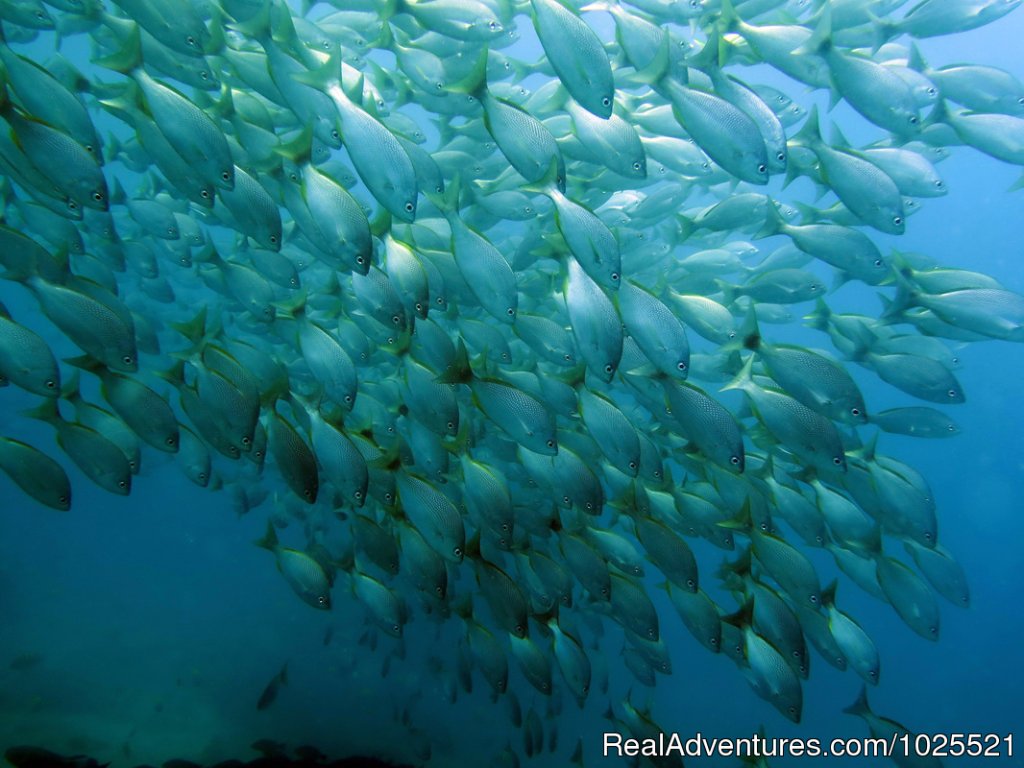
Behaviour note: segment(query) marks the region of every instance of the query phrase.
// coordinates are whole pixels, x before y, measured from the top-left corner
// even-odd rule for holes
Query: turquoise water
[[[481,764],[506,745],[520,746],[523,734],[510,724],[505,700],[492,705],[479,675],[473,693],[455,692],[454,627],[415,619],[406,629],[403,659],[390,639],[380,636],[376,651],[359,642],[368,626],[363,608],[338,584],[331,613],[313,611],[296,598],[265,552],[249,543],[262,535],[271,504],[238,518],[227,491],[211,492],[191,485],[169,457],[145,449],[142,471],[127,499],[105,494],[63,460],[75,489],[74,508],[63,514],[37,505],[0,474],[0,747],[28,743],[130,766],[180,757],[205,762],[256,755],[248,746],[262,736],[291,744],[314,744],[330,756],[364,752],[415,762],[415,745],[430,742],[435,766]],[[882,658],[882,683],[870,692],[873,709],[923,733],[1012,733],[1021,738],[1024,612],[1020,604],[1024,436],[1020,399],[1024,352],[1019,345],[993,341],[966,345],[959,353],[966,403],[950,410],[964,432],[952,440],[928,441],[882,435],[885,451],[919,469],[931,484],[938,506],[940,539],[963,565],[970,584],[971,608],[962,611],[943,602],[941,638],[928,644],[903,624],[893,610],[844,583],[840,603],[873,638]],[[675,670],[652,691],[630,681],[619,654],[623,642],[612,628],[592,658],[598,679],[606,668],[614,705],[631,689],[634,704],[650,702],[659,725],[682,735],[748,736],[762,724],[772,736],[864,736],[864,723],[840,712],[855,699],[861,680],[814,659],[804,690],[804,722],[792,725],[754,694],[729,660],[709,655],[685,630],[662,597],[662,627]],[[1021,171],[967,148],[953,148],[953,156],[938,167],[951,193],[924,202],[902,238],[875,237],[877,243],[928,255],[942,264],[987,272],[1013,291],[1024,292],[1024,213],[1021,192],[1007,192]],[[564,765],[581,737],[586,765],[597,765],[609,696],[594,691],[581,712],[566,694],[560,718],[547,720],[548,703],[514,670],[510,684],[526,713],[532,706],[558,736],[557,749],[534,759],[538,765]],[[919,44],[932,66],[963,61],[1001,66],[1024,78],[1024,14],[1017,12],[984,29]],[[10,386],[0,391],[0,433],[28,440],[57,456],[52,431],[19,415],[34,399]],[[908,404],[908,397],[866,376],[858,377],[872,411]],[[842,104],[831,115],[855,144],[879,132]],[[28,292],[13,283],[1,283],[0,298],[17,318],[38,313]],[[265,685],[287,660],[290,682],[265,712],[254,707]],[[806,105],[814,100],[799,87],[759,68],[736,72],[754,81],[778,85]],[[872,292],[851,290],[833,306],[848,311],[878,312]],[[74,347],[41,318],[38,325],[60,358],[76,354]],[[768,189],[785,199],[807,201],[811,186],[802,180],[782,193],[776,181]],[[717,567],[723,553],[695,546],[703,572]],[[1015,758],[947,760],[948,765],[1022,764]],[[65,52],[85,68],[86,48],[71,38]],[[792,340],[825,345],[822,336],[794,328]],[[830,558],[813,557],[826,584],[835,570]],[[519,18],[524,49],[535,43],[532,29]],[[603,13],[586,17],[603,33],[610,28]],[[100,129],[123,131],[123,126],[102,115]],[[268,489],[288,493],[268,471]]]

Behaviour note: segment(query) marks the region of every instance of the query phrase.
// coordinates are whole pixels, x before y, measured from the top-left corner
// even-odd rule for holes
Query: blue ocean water
[[[359,643],[368,623],[356,599],[336,589],[333,612],[315,612],[299,601],[277,572],[268,553],[252,545],[266,525],[267,506],[239,519],[226,491],[210,492],[189,484],[170,458],[148,450],[130,498],[113,497],[95,487],[65,460],[76,494],[68,514],[42,508],[0,474],[0,747],[33,742],[65,753],[86,753],[124,766],[182,757],[206,763],[233,756],[252,758],[251,742],[264,736],[293,745],[309,743],[334,756],[363,751],[412,762],[417,740],[433,745],[433,765],[478,765],[523,736],[509,721],[506,701],[491,704],[478,677],[476,692],[455,697],[454,629],[416,620],[407,628],[402,659],[392,641],[382,636],[375,651]],[[841,582],[840,603],[874,639],[882,658],[881,685],[869,692],[873,709],[920,733],[993,733],[1023,739],[1021,689],[1024,684],[1024,613],[1020,606],[1024,433],[1020,402],[1024,349],[994,341],[963,346],[957,372],[968,401],[949,410],[964,431],[956,438],[933,442],[882,434],[880,447],[924,473],[938,503],[940,539],[965,568],[971,589],[971,608],[962,610],[943,602],[941,637],[930,644],[907,628],[891,608]],[[622,641],[609,629],[592,662],[607,669],[613,696],[631,692],[633,704],[651,703],[658,724],[681,735],[748,736],[763,724],[769,735],[832,738],[867,734],[863,722],[840,712],[860,691],[860,679],[813,659],[802,724],[792,725],[754,694],[730,661],[709,655],[682,627],[662,594],[658,605],[675,672],[652,691],[631,683],[620,656]],[[1021,171],[964,147],[938,167],[950,191],[947,197],[925,200],[902,238],[877,237],[878,243],[930,256],[942,264],[990,273],[1013,291],[1024,292],[1024,197],[1008,190]],[[930,65],[967,62],[1001,66],[1024,80],[1024,13],[1014,13],[987,28],[918,43]],[[580,712],[566,695],[559,718],[547,719],[549,704],[515,671],[510,684],[526,711],[532,706],[558,735],[557,750],[534,759],[535,765],[565,765],[579,737],[586,765],[598,765],[608,699],[595,692]],[[11,387],[0,391],[0,432],[54,450],[52,430],[18,415],[33,399]],[[860,377],[871,411],[910,404],[908,397],[866,376]],[[843,104],[830,115],[855,144],[879,133]],[[839,311],[878,312],[875,295],[849,287],[828,300]],[[0,298],[16,315],[38,315],[30,295],[18,285],[3,283]],[[272,708],[256,711],[256,698],[285,661],[290,679]],[[778,85],[807,105],[815,100],[800,87],[758,68],[750,80]],[[71,345],[39,318],[59,357],[77,353]],[[947,765],[1021,764],[1014,758],[948,759]],[[721,552],[697,548],[703,573],[719,566]],[[824,337],[798,328],[789,339],[827,347]],[[812,191],[798,182],[779,196],[805,200]],[[815,558],[826,584],[835,570],[829,558]],[[587,16],[605,35],[611,27],[603,13]],[[65,52],[85,57],[86,49],[70,38]],[[301,534],[286,528],[281,537],[298,547]],[[529,24],[521,23],[525,47],[534,42]],[[731,760],[706,760],[698,764],[733,765]],[[8,664],[36,653],[35,663]],[[848,759],[849,766],[880,764]]]

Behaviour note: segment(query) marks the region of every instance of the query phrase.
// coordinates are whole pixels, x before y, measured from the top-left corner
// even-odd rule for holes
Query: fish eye
[[[947,393],[948,397],[952,398],[956,398],[958,393],[955,389],[949,389]]]
[[[506,312],[509,317],[514,317],[516,313],[514,309],[510,307],[508,308],[507,308]]]
[[[604,372],[609,375],[611,375],[614,371],[614,366],[609,363],[604,366]]]
[[[898,226],[902,226],[903,222],[903,218],[899,216],[895,216],[893,219],[893,224],[898,227]]]
[[[837,456],[833,458],[833,464],[837,466],[841,466],[843,462],[843,458],[839,456]]]
[[[78,209],[77,208],[77,203],[72,199],[68,199],[67,204],[68,208],[73,211]]]
[[[813,594],[809,596],[809,599],[811,603],[816,604],[818,603],[818,596],[814,594]]]
[[[852,408],[851,409],[851,414],[855,416],[857,416],[861,415],[861,412],[859,408],[855,407],[854,407]]]
[[[605,108],[611,106],[611,99],[607,96],[602,98],[602,104]]]
[[[222,172],[221,177],[224,181],[229,181],[231,177],[231,173],[227,171],[223,171],[225,172]]]
[[[937,94],[937,90],[933,87],[929,87],[926,89],[926,93],[930,96],[934,96]]]
[[[492,20],[488,24],[489,29],[493,30],[497,30],[500,26],[497,21]]]
[[[610,277],[613,282],[617,282],[620,280],[620,276],[618,272],[612,272],[610,276]]]
[[[571,501],[570,497],[567,495],[563,495],[562,500],[564,505],[569,505]]]
[[[173,446],[176,445],[176,439],[174,436],[170,436],[165,439],[165,444],[169,446]]]
[[[730,463],[735,466],[738,466],[740,462],[740,458],[739,457],[734,455],[730,457]]]
[[[269,235],[269,242],[272,244],[277,244],[278,240],[277,236],[273,235]]]
[[[550,440],[546,441],[547,448],[554,448],[555,446],[555,441],[554,440]]]
[[[635,162],[634,162],[632,166],[635,171],[640,171],[642,167],[641,163],[639,161]]]
[[[243,445],[250,445],[251,443],[251,438],[247,436],[244,436],[241,441]]]
[[[765,164],[759,164],[757,168],[758,175],[759,174],[763,174],[767,172],[767,168]]]
[[[454,423],[451,421],[446,422],[446,427],[449,431],[454,429],[455,427]]]
[[[776,156],[778,161],[783,162],[785,162],[786,158],[786,154],[784,152],[780,151],[781,152],[778,152]]]
[[[186,37],[186,41],[189,46],[194,46],[196,45],[196,41],[194,37],[190,35]]]
[[[311,489],[307,488],[303,490],[303,496],[308,499],[312,499],[312,493]]]
[[[877,267],[882,267],[884,264],[882,260],[881,259],[877,259],[872,263]]]
[[[318,604],[322,606],[326,605],[327,601],[325,596],[319,596],[318,599]]]
[[[44,382],[45,386],[49,389],[53,389],[56,387],[56,383],[53,379],[49,379]]]
[[[385,495],[385,499],[388,504],[392,503],[394,497],[392,493],[390,492],[386,492]]]
[[[415,207],[412,202],[406,202],[404,207],[406,211],[406,212],[411,213],[413,212]]]
[[[935,184],[936,188],[940,189],[944,187],[944,182],[941,180],[936,180]]]
[[[685,371],[687,368],[687,364],[683,361],[679,361],[677,364],[677,370],[681,371]]]
[[[919,123],[919,119],[917,116],[913,115],[909,117],[909,121],[911,125],[916,125]]]
[[[203,190],[200,190],[200,196],[204,199],[209,199],[210,195],[209,191],[205,189],[201,189]]]
[[[206,71],[200,71],[199,75],[200,75],[201,79],[206,80],[208,80],[208,75]]]
[[[69,500],[67,495],[62,495],[58,497],[58,502],[62,504],[67,504]]]
[[[391,319],[392,323],[395,325],[399,325],[401,322],[401,317],[397,315],[393,315]]]
[[[123,364],[131,366],[134,362],[133,357],[129,355],[126,355],[122,357]]]
[[[93,194],[93,199],[98,202],[103,200],[104,198],[103,194],[99,191],[95,191]]]

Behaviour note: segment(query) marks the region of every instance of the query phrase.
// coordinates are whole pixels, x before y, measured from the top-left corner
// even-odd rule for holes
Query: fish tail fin
[[[753,235],[754,239],[761,239],[775,235],[783,232],[786,224],[774,201],[769,201],[766,207],[765,216],[765,221],[761,228]]]
[[[822,298],[817,299],[815,310],[803,317],[807,326],[816,330],[827,331],[829,325],[832,311]]]
[[[813,105],[807,118],[804,124],[798,132],[791,137],[790,141],[797,145],[806,147],[812,149],[816,146],[822,143],[818,110],[817,105]]]
[[[734,32],[742,21],[736,12],[732,0],[722,0],[720,13],[716,25],[716,31],[718,32],[720,41],[723,33]]]
[[[841,149],[849,149],[852,145],[842,132],[838,125],[833,122],[831,126],[831,144],[834,148]]]
[[[86,354],[84,355],[68,358],[64,358],[64,362],[79,369],[98,374],[106,370],[103,363],[90,355]]]
[[[913,41],[910,45],[908,56],[908,68],[918,72],[924,72],[928,67],[919,48]]]
[[[266,531],[263,537],[254,541],[254,544],[259,547],[272,551],[277,547],[279,542],[272,522],[268,520]]]
[[[23,411],[24,416],[53,424],[56,424],[62,420],[56,398],[46,398],[37,407]]]
[[[759,327],[756,312],[755,305],[752,301],[738,334],[743,347],[751,351],[756,352],[760,350],[763,341]]]
[[[679,230],[679,242],[681,243],[686,241],[696,230],[697,226],[692,218],[680,213],[676,217]]]
[[[306,124],[300,132],[291,140],[280,144],[272,149],[275,153],[296,164],[302,164],[310,162],[312,154],[313,138],[313,131],[312,124]]]
[[[371,234],[376,237],[381,238],[391,233],[392,224],[393,220],[392,215],[387,209],[381,206],[377,214],[370,223]]]
[[[649,63],[642,69],[634,72],[634,80],[638,82],[653,85],[670,73],[672,67],[671,52],[668,34],[663,33],[656,53]]]
[[[862,686],[860,693],[855,701],[849,706],[843,709],[843,713],[863,717],[871,715],[872,713],[868,700],[866,686]]]
[[[719,76],[720,58],[719,50],[721,46],[721,34],[717,28],[713,27],[708,30],[708,37],[702,49],[695,55],[687,59],[686,64],[703,71],[713,78]]]
[[[723,298],[722,303],[727,306],[731,305],[735,300],[739,294],[738,291],[739,286],[735,286],[721,279],[716,278],[714,282],[718,288],[723,294]]]
[[[479,101],[482,101],[487,91],[487,80],[488,46],[484,45],[474,64],[465,77],[448,86],[447,91],[454,93],[471,95]]]
[[[564,171],[560,171],[560,156],[552,158],[547,170],[541,178],[521,187],[522,191],[532,194],[549,194],[553,188],[564,189]]]
[[[436,378],[436,382],[445,384],[468,383],[473,379],[473,373],[469,362],[468,353],[464,341],[460,338],[456,352],[456,356],[441,375]]]
[[[729,383],[722,387],[720,391],[737,390],[746,390],[752,387],[756,386],[753,381],[752,374],[754,355],[749,355],[740,371]],[[749,507],[746,512],[749,519]]]
[[[176,386],[185,384],[185,359],[179,358],[172,363],[171,367],[164,371],[156,370],[154,372],[156,376]]]
[[[825,55],[832,48],[832,27],[831,4],[826,2],[821,9],[817,24],[813,32],[804,44],[793,51],[791,55]]]
[[[342,82],[340,50],[336,45],[328,60],[321,67],[303,72],[293,73],[292,78],[301,83],[325,92],[332,86],[341,86]],[[358,92],[362,92],[362,83],[360,78],[358,85]]]
[[[207,308],[203,305],[192,319],[179,323],[169,323],[170,327],[175,331],[183,336],[195,345],[206,336],[207,322]]]
[[[120,50],[108,56],[97,59],[94,63],[100,66],[129,76],[133,71],[141,67],[143,61],[141,43],[141,36],[138,26],[134,26],[128,33]]]
[[[129,126],[135,127],[138,119],[134,110],[140,111],[144,116],[149,114],[142,103],[140,91],[136,83],[130,81],[121,86],[117,85],[101,88],[95,87],[91,89],[98,98],[98,103],[108,112]]]
[[[1007,189],[1008,192],[1012,192],[1024,189],[1024,173],[1022,173],[1021,177]]]
[[[66,377],[61,388],[61,397],[76,406],[83,401],[80,391],[80,375],[78,370],[73,370],[70,376]]]
[[[837,586],[837,580],[833,580],[827,587],[823,589],[820,596],[821,600],[821,603],[824,607],[835,606],[835,597]]]
[[[753,602],[752,598],[747,598],[736,612],[721,617],[722,622],[729,624],[741,630],[752,625],[753,621]]]
[[[867,14],[870,20],[873,34],[872,47],[872,55],[876,54],[880,48],[888,42],[898,31],[899,23],[878,17],[872,10],[868,9]]]
[[[259,41],[270,40],[272,35],[271,12],[271,0],[265,0],[261,5],[258,11],[244,21],[234,21],[229,25],[232,29],[245,36]]]
[[[125,205],[127,200],[127,195],[118,177],[114,177],[110,192],[110,205]]]

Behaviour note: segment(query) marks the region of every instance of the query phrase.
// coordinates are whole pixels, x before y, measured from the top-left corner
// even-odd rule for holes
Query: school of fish
[[[880,247],[874,234],[901,235],[926,199],[948,192],[936,167],[952,152],[976,152],[1024,166],[1024,87],[1011,73],[984,65],[927,63],[914,42],[989,24],[1016,8],[1018,0],[673,0],[351,0],[290,6],[282,0],[5,0],[0,6],[1,295],[35,301],[39,313],[0,311],[0,381],[38,397],[27,417],[48,425],[49,445],[0,436],[0,468],[31,498],[60,511],[73,506],[68,466],[112,494],[127,494],[154,451],[170,453],[190,482],[229,494],[236,511],[267,515],[266,561],[313,610],[361,604],[371,641],[397,655],[406,637],[430,638],[433,623],[459,627],[460,643],[438,652],[451,699],[481,683],[507,705],[524,738],[495,759],[502,766],[557,746],[557,729],[520,710],[516,691],[532,685],[555,717],[563,700],[604,708],[619,730],[643,739],[660,728],[592,664],[598,654],[625,666],[637,689],[673,670],[660,626],[679,620],[710,653],[727,655],[758,696],[798,723],[812,657],[878,685],[882,668],[874,641],[843,608],[844,593],[860,589],[886,603],[923,639],[939,639],[939,597],[964,608],[970,600],[964,572],[939,537],[935,500],[923,473],[881,450],[885,433],[947,439],[960,430],[945,408],[966,400],[956,376],[956,346],[987,339],[1024,341],[1024,299],[988,276]],[[860,147],[780,88],[757,84],[766,64],[796,92],[818,88],[855,110],[878,139]],[[832,311],[833,297],[854,283],[883,299],[876,316]],[[861,390],[876,377],[905,395],[906,406],[875,412]],[[873,714],[864,696],[849,710],[886,734],[904,726]],[[58,361],[46,336],[52,324],[81,355]],[[818,330],[821,350],[786,342],[791,327]],[[812,564],[812,548],[834,558],[843,588]],[[540,59],[522,61],[514,51],[524,41],[539,40]],[[268,707],[286,679],[284,668],[258,702]]]

